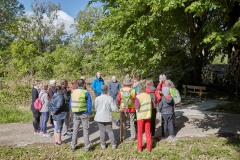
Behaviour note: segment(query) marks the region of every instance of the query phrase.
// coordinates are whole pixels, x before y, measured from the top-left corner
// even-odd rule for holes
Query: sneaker
[[[71,148],[72,152],[75,152],[75,148],[71,147],[73,148]]]
[[[68,134],[68,133],[64,135],[65,138],[69,138],[72,137],[72,134]]]
[[[57,146],[60,146],[61,144],[62,143],[55,142],[56,147]]]
[[[106,145],[101,144],[101,148],[104,149],[106,149]]]
[[[40,131],[36,130],[38,131],[34,131],[34,135],[36,135],[40,133]]]
[[[116,149],[118,147],[116,145],[112,145],[112,149]]]
[[[41,130],[39,134],[42,135],[43,135],[43,132]]]
[[[84,147],[84,151],[86,152],[90,151],[90,144],[86,147]]]
[[[50,137],[51,137],[51,135],[47,133],[43,133],[42,136],[43,137],[47,138]]]

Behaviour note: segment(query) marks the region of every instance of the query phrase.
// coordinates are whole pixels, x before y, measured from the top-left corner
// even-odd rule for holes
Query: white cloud
[[[74,24],[74,20],[73,17],[72,17],[65,12],[61,10],[59,10],[57,14],[58,14],[58,18],[55,23],[55,25],[56,25],[60,23],[64,23],[65,27],[65,32],[66,30],[67,34],[71,34],[75,32],[75,29],[70,27],[72,26],[70,25]],[[31,16],[33,15],[33,12],[31,11],[26,11],[26,13],[24,14]],[[47,22],[48,20],[47,16],[44,13],[43,17],[44,15],[44,21]]]
[[[75,32],[75,29],[70,27],[73,23],[74,25],[74,21],[73,17],[72,17],[65,12],[61,10],[59,10],[58,13],[58,17],[57,22],[62,23],[66,24],[65,25],[65,31],[69,34],[71,34]]]

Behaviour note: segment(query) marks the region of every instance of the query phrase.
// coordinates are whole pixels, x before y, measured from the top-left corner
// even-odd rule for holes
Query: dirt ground
[[[208,100],[206,101],[202,101],[195,104],[186,105],[179,107],[175,108],[176,118],[176,126],[175,131],[176,135],[176,139],[182,139],[192,137],[202,137],[222,135],[233,135],[240,134],[240,114],[228,114],[216,112],[209,112],[204,110],[214,107],[218,104],[228,103],[224,101]],[[0,146],[25,146],[30,144],[49,143],[54,143],[54,137],[47,138],[43,138],[39,135],[33,135],[33,128],[31,123],[13,123],[11,124],[0,124]],[[91,122],[90,127],[90,142],[100,142],[98,127],[96,122]],[[156,129],[157,129],[155,137],[161,136],[161,127],[159,121],[159,115],[157,115],[157,124]],[[119,128],[113,122],[113,128],[116,141],[119,139]],[[82,134],[82,130],[80,127],[79,138],[79,143],[83,142]],[[48,132],[53,134],[53,128],[48,126]],[[130,132],[128,128],[126,139],[130,137]],[[71,138],[67,139],[62,138],[67,143],[71,141]]]

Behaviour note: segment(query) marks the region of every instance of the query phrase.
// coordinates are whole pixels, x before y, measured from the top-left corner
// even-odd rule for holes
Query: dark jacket
[[[63,93],[64,99],[66,104],[69,105],[70,98],[71,94],[71,91],[68,91],[67,88],[64,87],[64,95]]]
[[[161,102],[159,104],[159,111],[163,114],[173,114],[173,110],[174,104],[173,98],[170,96],[169,95],[169,99],[164,96],[163,95]]]
[[[54,94],[54,93],[58,92],[56,90],[56,87],[55,86],[51,86],[48,91],[49,97],[52,98]]]
[[[39,90],[35,88],[33,88],[32,91],[32,99],[31,110],[35,111],[39,111],[34,108],[34,103],[39,96]]]
[[[55,114],[53,115],[53,119],[56,120],[65,119],[65,118],[67,115],[69,111],[68,105],[67,104],[64,99],[64,93],[58,92],[54,94],[51,100],[49,105],[49,109],[50,113],[51,113]]]
[[[121,88],[121,84],[117,81],[115,82],[111,81],[108,85],[108,87],[109,95],[114,98],[116,98],[118,94],[118,92]]]

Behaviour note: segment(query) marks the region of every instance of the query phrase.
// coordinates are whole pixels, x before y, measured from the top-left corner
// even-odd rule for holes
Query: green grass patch
[[[30,122],[32,119],[32,113],[30,109],[26,110],[28,109],[21,109],[15,106],[5,106],[1,105],[0,108],[0,123],[7,123],[24,122]]]
[[[184,140],[179,140],[175,142],[171,143],[166,141],[162,141],[158,142],[154,141],[153,145],[153,149],[151,153],[144,150],[140,153],[136,150],[137,142],[125,142],[120,144],[116,150],[113,150],[110,145],[106,150],[102,150],[99,143],[95,143],[91,144],[93,151],[89,152],[84,152],[83,148],[83,144],[78,145],[76,151],[72,153],[70,149],[70,144],[64,144],[60,146],[55,146],[52,144],[37,144],[25,147],[0,147],[0,159],[16,159],[20,160],[29,159],[76,159],[86,160],[90,159],[101,160],[123,160],[128,159],[149,160],[170,159],[168,160],[193,159],[230,159],[235,160],[239,159],[240,137],[224,138],[213,137],[209,138],[199,138]]]
[[[223,112],[236,114],[240,114],[240,101],[236,101],[238,102],[229,103],[221,105],[217,105],[215,108],[209,109],[212,111]]]

